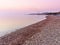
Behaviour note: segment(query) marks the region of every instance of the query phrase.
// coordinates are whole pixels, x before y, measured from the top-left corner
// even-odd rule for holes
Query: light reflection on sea
[[[6,15],[5,17],[3,16],[1,17],[0,22],[0,36],[2,36],[16,30],[17,29],[19,29],[29,25],[33,24],[42,20],[45,19],[46,15],[39,15],[41,16],[37,15]]]

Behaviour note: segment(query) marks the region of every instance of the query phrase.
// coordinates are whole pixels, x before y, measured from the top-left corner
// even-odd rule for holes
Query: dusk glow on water
[[[40,13],[38,12],[43,12],[56,11],[60,11],[60,0],[0,0],[0,36],[8,33],[16,30],[17,29],[19,29],[28,25],[30,25],[34,23],[38,22],[44,19],[45,19],[45,15],[41,16],[43,15],[37,16],[38,15],[34,16],[28,15],[27,14],[35,12]]]
[[[26,15],[21,14],[17,15],[8,15],[0,16],[0,36],[2,33],[3,35],[9,33],[16,30],[17,29],[19,29],[32,24],[40,21],[46,18],[44,17],[46,16],[38,16]],[[3,33],[4,33],[5,34],[3,34]]]

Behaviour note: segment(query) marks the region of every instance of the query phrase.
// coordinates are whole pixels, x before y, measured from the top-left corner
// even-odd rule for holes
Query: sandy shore
[[[18,30],[19,31],[13,32],[10,34],[4,36],[0,38],[0,45],[42,45],[43,44],[43,45],[60,45],[60,43],[58,42],[57,44],[55,39],[57,39],[57,41],[59,41],[58,38],[60,39],[59,37],[60,37],[59,35],[60,33],[59,32],[60,32],[60,17],[59,16],[47,16],[47,19],[44,20],[34,24],[30,25],[26,27]],[[53,39],[51,40],[51,39]],[[47,42],[49,42],[47,43]],[[57,34],[57,35],[56,35]],[[56,36],[57,36],[57,37]],[[55,37],[56,37],[56,38]],[[45,40],[45,41],[44,41]],[[42,41],[42,42],[41,41]],[[43,43],[42,43],[43,42]],[[53,43],[52,42],[53,42]],[[46,44],[45,44],[46,43]],[[52,44],[51,44],[52,43]]]

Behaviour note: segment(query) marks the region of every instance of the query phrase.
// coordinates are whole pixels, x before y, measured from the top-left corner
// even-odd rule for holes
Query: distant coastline
[[[42,13],[32,13],[28,15],[59,15],[60,13],[60,12],[44,12]]]

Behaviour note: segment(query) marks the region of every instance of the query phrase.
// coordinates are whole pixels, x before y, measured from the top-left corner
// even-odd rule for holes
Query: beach
[[[60,39],[60,19],[59,16],[47,16],[47,19],[40,21],[40,22],[25,27],[2,37],[0,38],[0,45],[3,45],[4,44],[4,45],[30,45],[31,44],[31,45],[42,45],[43,44],[43,45],[60,45],[60,40],[59,39]],[[53,17],[53,18],[52,17]],[[52,19],[52,20],[51,20]]]

